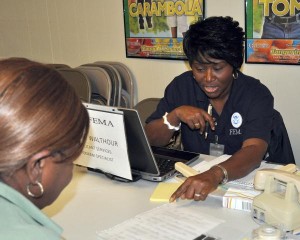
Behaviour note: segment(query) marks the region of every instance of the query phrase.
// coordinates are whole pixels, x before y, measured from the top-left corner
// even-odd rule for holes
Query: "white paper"
[[[209,215],[203,214],[197,205],[183,204],[172,203],[170,204],[165,204],[161,206],[140,214],[133,218],[126,221],[107,230],[97,232],[98,238],[100,240],[160,240],[182,240],[193,239],[223,223],[223,220]]]
[[[264,162],[262,162],[259,168],[258,168],[254,170],[244,177],[233,181],[228,182],[227,185],[232,186],[238,188],[244,189],[248,189],[253,190],[254,188],[254,178],[257,171],[266,168],[270,168],[272,169],[280,167],[281,165]]]
[[[222,155],[212,160],[208,161],[203,161],[192,167],[195,169],[198,171],[200,172],[198,173],[204,172],[208,170],[213,166],[225,161],[226,160],[230,157],[231,157],[231,155],[227,155],[226,154]]]
[[[248,188],[253,189],[253,185],[254,177],[257,171],[264,168],[277,168],[281,165],[269,163],[263,161],[260,166],[260,167],[251,172],[247,175],[245,177],[228,182],[226,185],[230,185],[241,188]],[[221,156],[214,159],[210,161],[203,161],[193,167],[195,169],[200,173],[208,170],[213,166],[222,162],[226,161],[232,155],[227,155],[225,154]]]

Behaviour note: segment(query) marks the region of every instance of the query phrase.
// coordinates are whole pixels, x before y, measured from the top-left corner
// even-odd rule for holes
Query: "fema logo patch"
[[[231,118],[231,122],[233,127],[238,128],[242,125],[242,115],[241,117],[240,113],[237,112],[233,113],[233,114]]]

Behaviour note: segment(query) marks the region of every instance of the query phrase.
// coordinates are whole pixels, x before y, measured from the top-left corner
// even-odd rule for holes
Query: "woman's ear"
[[[36,181],[40,181],[45,163],[46,158],[51,157],[51,152],[48,150],[43,150],[33,155],[29,160],[26,166],[26,172],[30,181],[30,182],[35,183]]]

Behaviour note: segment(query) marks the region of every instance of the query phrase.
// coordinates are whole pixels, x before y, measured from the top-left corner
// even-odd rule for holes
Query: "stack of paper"
[[[260,191],[245,189],[229,188],[223,197],[222,206],[227,208],[251,212],[252,208],[253,198],[261,193]]]

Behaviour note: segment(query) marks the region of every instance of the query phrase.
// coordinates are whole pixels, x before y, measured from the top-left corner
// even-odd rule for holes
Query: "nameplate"
[[[89,114],[90,122],[90,127],[89,132],[85,146],[81,155],[75,162],[75,164],[95,169],[99,169],[104,172],[109,173],[124,178],[132,180],[132,176],[127,149],[127,144],[124,125],[124,119],[123,112],[115,109],[112,111],[101,111],[93,109],[87,109]]]

